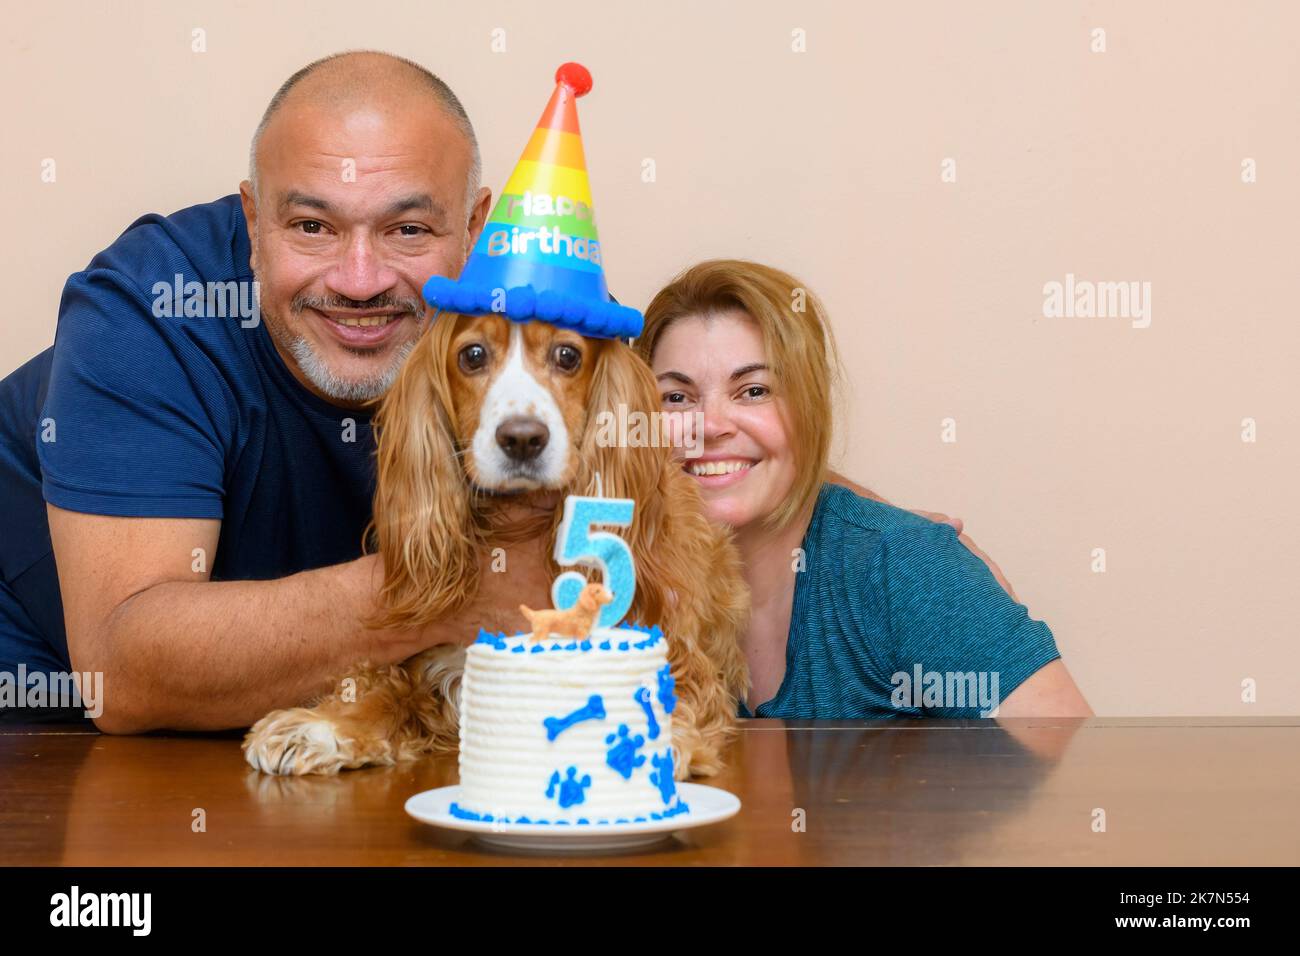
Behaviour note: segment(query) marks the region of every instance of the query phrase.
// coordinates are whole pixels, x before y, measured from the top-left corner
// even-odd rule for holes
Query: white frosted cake
[[[461,818],[490,822],[571,825],[598,825],[654,821],[690,811],[675,790],[671,714],[677,702],[661,630],[622,625],[614,628],[595,628],[588,639],[534,641],[529,633],[511,637],[483,632],[468,650],[460,697],[460,792],[449,812]]]

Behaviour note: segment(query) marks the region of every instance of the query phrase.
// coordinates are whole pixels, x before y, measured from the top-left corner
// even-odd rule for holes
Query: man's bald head
[[[240,199],[250,241],[249,262],[258,283],[258,298],[264,325],[284,363],[310,392],[344,407],[358,407],[386,392],[425,327],[426,311],[421,289],[431,275],[457,276],[479,238],[491,204],[491,190],[481,187],[478,147],[463,105],[443,82],[417,64],[386,54],[358,52],[328,57],[299,70],[276,92],[253,139],[249,181],[241,184]]]
[[[481,181],[481,156],[472,124],[462,104],[447,84],[434,74],[413,61],[387,53],[368,51],[351,51],[332,55],[312,62],[289,77],[272,97],[254,134],[250,150],[249,178],[255,198],[258,188],[257,153],[265,132],[285,104],[313,107],[345,108],[363,102],[399,102],[426,97],[446,114],[465,137],[471,154],[466,196],[466,207],[472,209]]]

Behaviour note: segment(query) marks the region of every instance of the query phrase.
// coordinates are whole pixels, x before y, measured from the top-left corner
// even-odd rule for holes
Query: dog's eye
[[[473,343],[462,348],[458,354],[458,364],[462,371],[470,373],[480,370],[487,364],[488,352],[481,344]]]
[[[574,372],[580,367],[582,358],[581,353],[578,349],[570,345],[561,344],[554,347],[552,351],[552,360],[559,369],[565,372]]]

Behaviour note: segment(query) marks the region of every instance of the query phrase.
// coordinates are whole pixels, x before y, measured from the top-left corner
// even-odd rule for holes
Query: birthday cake
[[[674,783],[672,712],[677,702],[661,630],[624,624],[616,627],[595,627],[586,639],[535,641],[531,632],[510,637],[483,632],[468,649],[460,700],[460,791],[449,812],[464,819],[520,824],[597,825],[650,822],[689,812]]]

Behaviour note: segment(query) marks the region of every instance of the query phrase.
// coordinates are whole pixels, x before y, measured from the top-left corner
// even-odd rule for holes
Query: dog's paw
[[[688,724],[674,722],[672,746],[674,761],[674,778],[680,781],[688,780],[693,777],[712,777],[717,775],[725,768],[718,746],[710,739]]]
[[[280,775],[335,774],[352,761],[351,743],[339,739],[334,725],[330,720],[304,707],[273,712],[260,720],[251,728],[243,743],[243,750],[247,761],[255,770]]]

